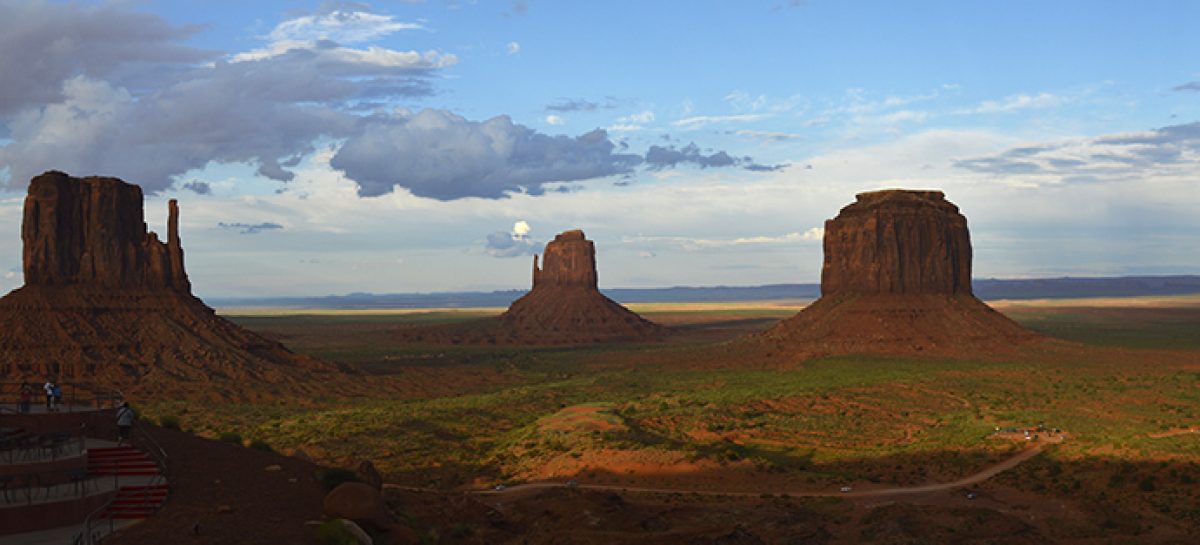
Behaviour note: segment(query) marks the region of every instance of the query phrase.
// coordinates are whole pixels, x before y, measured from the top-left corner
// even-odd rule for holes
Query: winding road
[[[955,481],[914,486],[855,490],[847,492],[833,491],[814,491],[810,490],[769,492],[765,491],[746,492],[683,489],[594,484],[577,484],[573,488],[603,491],[666,494],[690,494],[710,496],[741,497],[759,497],[765,494],[784,495],[795,497],[826,497],[871,498],[939,492],[972,486],[990,479],[1036,456],[1043,451],[1047,443],[1039,443],[1009,458]],[[545,489],[573,487],[564,482],[543,481],[510,486],[502,489],[479,489],[466,491],[467,494],[487,496],[505,496]],[[416,492],[440,492],[434,489],[385,484],[385,488]]]

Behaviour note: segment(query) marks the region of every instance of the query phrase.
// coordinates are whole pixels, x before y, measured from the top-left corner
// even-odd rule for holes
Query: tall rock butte
[[[959,352],[987,348],[1001,348],[1037,337],[974,297],[971,286],[972,252],[966,218],[938,191],[885,190],[858,194],[855,202],[843,208],[836,218],[825,221],[823,264],[821,282],[822,297],[793,317],[782,322],[762,335],[764,340],[775,343],[782,352],[797,351],[815,355],[858,352]]]
[[[340,382],[344,373],[335,366],[290,352],[284,347],[221,318],[191,293],[178,228],[179,209],[175,200],[169,202],[168,237],[164,243],[144,224],[142,189],[115,178],[96,177],[76,178],[52,170],[33,179],[28,187],[22,229],[25,285],[0,298],[0,371],[7,380],[40,381],[52,376],[63,382],[87,383],[137,396],[159,398],[204,396],[217,399],[252,399],[280,393],[305,393],[311,384]]]
[[[540,269],[537,255],[533,259],[533,284],[530,292],[513,302],[507,311],[498,317],[458,325],[406,330],[400,334],[413,342],[525,345],[583,344],[599,342],[657,340],[668,332],[667,328],[648,321],[605,296],[599,291],[594,242],[586,239],[582,230],[570,230],[557,235],[545,248]]]

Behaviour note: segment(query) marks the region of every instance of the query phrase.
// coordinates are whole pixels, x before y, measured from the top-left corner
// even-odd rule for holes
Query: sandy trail
[[[952,482],[927,484],[915,486],[857,490],[848,492],[832,491],[816,491],[744,492],[627,486],[621,485],[577,484],[573,488],[604,491],[664,494],[690,494],[710,496],[743,497],[759,497],[765,494],[786,495],[793,497],[826,497],[873,498],[938,492],[971,486],[988,480],[1034,457],[1043,451],[1045,444],[1038,444],[1002,461],[987,467],[980,471]],[[465,491],[465,494],[509,497],[551,488],[572,488],[564,482],[545,481],[515,485],[498,490],[490,489]],[[432,489],[385,484],[385,488],[415,492],[439,492]]]

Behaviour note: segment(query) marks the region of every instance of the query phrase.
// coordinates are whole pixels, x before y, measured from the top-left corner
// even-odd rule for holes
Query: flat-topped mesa
[[[822,298],[760,335],[781,354],[806,357],[854,353],[886,353],[972,355],[1008,349],[1019,343],[1035,340],[1037,336],[973,297],[970,283],[972,254],[967,220],[939,191],[887,190],[857,194],[857,201],[843,208],[835,218],[825,222]]]
[[[595,248],[593,242],[586,239],[582,230],[575,229],[558,234],[553,241],[547,243],[541,269],[538,268],[538,257],[534,255],[533,283],[531,287],[535,290],[550,287],[568,287],[598,290],[598,280],[596,270]]]
[[[143,195],[140,187],[115,178],[99,177],[74,178],[62,172],[49,171],[31,180],[25,202],[22,228],[24,277],[26,285],[37,286],[85,285],[108,288],[168,289],[190,293],[190,283],[184,270],[183,255],[178,232],[178,205],[173,199],[169,202],[168,240],[163,244],[154,232],[148,232],[143,217]]]
[[[971,294],[971,245],[966,219],[941,191],[921,191],[892,189],[857,194],[857,201],[843,208],[836,218],[826,221],[824,236],[824,262],[821,279],[823,296],[847,294]]]

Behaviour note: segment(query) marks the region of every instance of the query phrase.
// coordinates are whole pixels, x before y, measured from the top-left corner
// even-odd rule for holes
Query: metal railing
[[[152,459],[160,471],[142,486],[142,497],[143,505],[148,503],[151,495],[155,494],[154,487],[165,482],[169,458],[165,451],[157,441],[135,420],[131,432],[130,441]],[[118,493],[114,498],[92,512],[87,516],[75,538],[74,545],[94,545],[98,543],[106,536],[115,531],[115,520],[110,508],[120,493],[120,487],[116,486]],[[163,502],[156,504],[154,515],[165,503],[165,498]]]
[[[73,382],[59,383],[62,399],[52,410],[47,402],[43,382],[13,381],[0,381],[0,404],[6,412],[12,412],[19,414],[54,412],[65,410],[66,412],[87,411],[98,409],[116,407],[123,398],[121,391],[91,383],[77,383]],[[24,386],[30,389],[30,399],[27,412],[21,401],[21,391]]]

